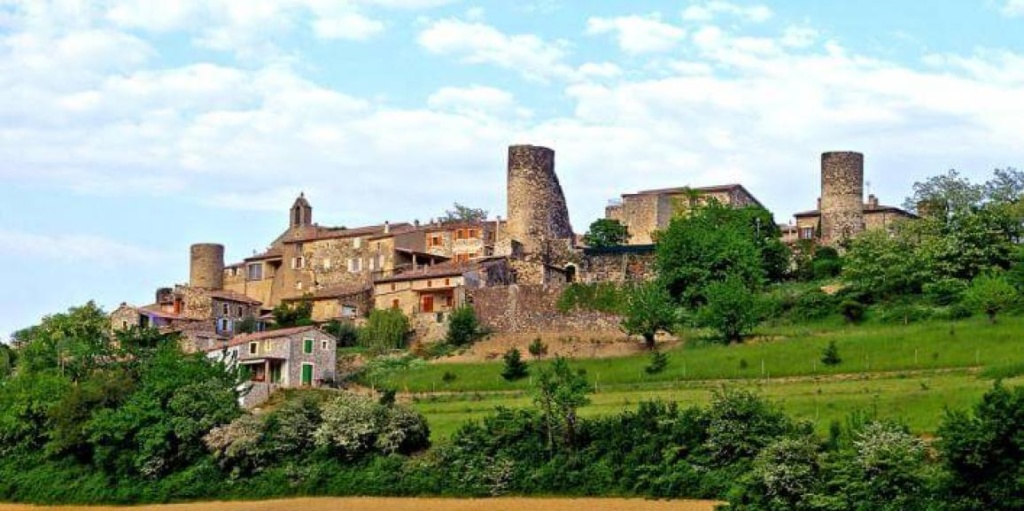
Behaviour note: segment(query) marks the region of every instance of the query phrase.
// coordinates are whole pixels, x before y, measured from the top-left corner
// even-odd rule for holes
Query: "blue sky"
[[[260,249],[287,225],[286,210],[299,191],[306,191],[319,223],[351,226],[390,221],[428,220],[456,201],[504,215],[504,149],[511,143],[535,143],[554,147],[574,226],[582,232],[612,197],[642,188],[742,182],[785,223],[793,212],[813,207],[818,191],[818,156],[825,150],[862,150],[871,191],[888,203],[900,204],[913,182],[953,167],[981,180],[994,168],[1024,165],[1024,0],[765,1],[721,0],[670,1],[237,0],[0,0],[0,339],[48,314],[93,299],[109,309],[121,302],[148,303],[155,287],[187,280],[187,250],[192,242],[223,241],[233,261]]]

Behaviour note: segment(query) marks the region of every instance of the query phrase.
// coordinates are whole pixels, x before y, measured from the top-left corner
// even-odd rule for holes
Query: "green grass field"
[[[611,413],[633,407],[642,400],[661,399],[688,405],[706,403],[714,389],[724,385],[754,388],[779,404],[794,417],[811,421],[823,432],[832,420],[842,420],[855,410],[866,410],[907,423],[915,432],[934,433],[945,408],[962,409],[970,407],[992,384],[991,379],[979,377],[979,370],[1013,377],[1024,370],[1024,318],[1006,317],[994,326],[979,317],[957,323],[931,322],[908,325],[825,325],[767,329],[752,343],[730,346],[690,343],[669,351],[669,368],[655,376],[647,375],[642,369],[650,362],[647,356],[574,360],[573,366],[584,368],[597,389],[591,405],[580,411],[585,416]],[[429,419],[435,440],[447,438],[464,421],[482,418],[499,406],[524,407],[532,405],[528,396],[529,378],[511,384],[500,378],[501,362],[462,364],[429,364],[397,372],[378,383],[412,394],[415,407]],[[821,350],[831,340],[836,340],[843,362],[834,368],[821,365]],[[443,377],[447,371],[456,377],[445,384]],[[549,362],[531,361],[531,367]],[[1019,376],[1009,383],[1024,382]]]

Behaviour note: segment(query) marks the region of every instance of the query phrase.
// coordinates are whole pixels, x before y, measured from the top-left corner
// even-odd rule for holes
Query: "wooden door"
[[[311,386],[313,379],[313,365],[309,364],[303,364],[302,369],[301,378],[301,382],[303,386]]]
[[[425,313],[429,313],[433,312],[434,308],[434,300],[432,295],[425,295],[422,297],[421,312]]]

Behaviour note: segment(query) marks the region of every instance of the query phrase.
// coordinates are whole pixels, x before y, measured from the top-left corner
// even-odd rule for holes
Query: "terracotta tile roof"
[[[253,261],[273,259],[283,258],[283,249],[279,246],[277,247],[273,247],[264,252],[254,255],[245,259],[245,261]]]
[[[689,191],[701,193],[731,192],[738,189],[746,193],[753,201],[757,205],[763,207],[762,203],[742,185],[737,183],[699,187],[689,187],[689,186],[655,189],[644,190],[631,194],[625,194],[622,196],[679,194]]]
[[[319,329],[315,326],[301,326],[296,327],[245,334],[238,335],[231,339],[227,344],[211,348],[205,351],[216,351],[224,348],[237,346],[252,342],[271,339],[287,337],[296,334]]]
[[[338,228],[316,227],[310,232],[291,239],[285,240],[284,243],[295,243],[322,240],[374,235],[392,234],[394,232],[384,233],[385,224],[353,228]],[[396,229],[403,229],[411,225],[406,223],[388,224],[389,231],[393,231]]]
[[[314,300],[338,298],[356,295],[364,293],[369,293],[372,289],[369,285],[360,283],[361,284],[347,284],[328,287],[319,290],[308,296]],[[283,301],[300,301],[306,297],[294,297],[283,299]]]
[[[136,308],[136,311],[151,316],[167,319],[177,320],[178,319],[183,319],[182,316],[175,314],[166,312],[162,310],[159,304],[151,304],[146,306]]]
[[[376,281],[379,283],[394,282],[416,280],[440,277],[459,276],[474,268],[474,265],[463,263],[459,264],[451,263],[443,263],[433,266],[429,266],[419,269],[406,271],[390,277],[382,278]]]
[[[217,298],[217,299],[253,305],[258,305],[262,303],[258,300],[256,300],[243,294],[228,290],[211,290],[209,293],[212,298]]]

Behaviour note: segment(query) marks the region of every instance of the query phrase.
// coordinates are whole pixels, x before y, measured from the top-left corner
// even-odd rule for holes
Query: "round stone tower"
[[[224,246],[220,244],[203,243],[192,245],[190,249],[190,286],[213,290],[219,290],[223,288],[224,276]]]
[[[555,172],[555,154],[553,150],[545,147],[529,145],[512,145],[508,150],[507,215],[507,237],[519,242],[526,254],[550,253],[552,243],[571,241],[573,233],[563,192]]]
[[[840,244],[864,230],[863,203],[864,177],[864,158],[862,153],[843,151],[841,152],[824,152],[821,157],[821,176],[820,235],[822,243],[826,245]]]

